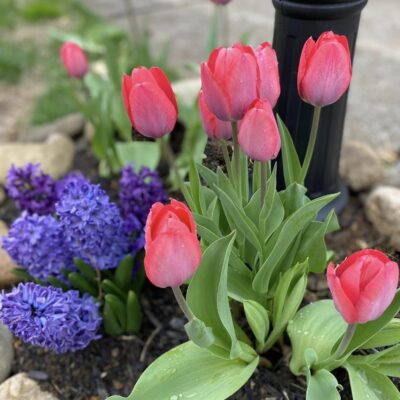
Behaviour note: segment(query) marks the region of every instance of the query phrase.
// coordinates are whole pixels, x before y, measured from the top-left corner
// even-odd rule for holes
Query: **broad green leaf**
[[[391,347],[384,350],[367,355],[362,355],[350,356],[347,360],[348,363],[354,366],[362,365],[367,365],[374,369],[375,371],[391,377],[400,377],[400,345],[396,345]]]
[[[296,238],[296,237],[311,221],[322,208],[333,200],[338,194],[334,194],[321,197],[311,201],[295,212],[285,221],[279,234],[277,241],[268,257],[259,270],[256,275],[253,282],[253,288],[260,293],[267,293],[269,288],[270,279],[275,272],[276,267],[285,255],[287,250]]]
[[[114,277],[114,282],[120,289],[124,291],[128,291],[131,286],[133,277],[132,276],[132,272],[134,265],[134,259],[130,254],[124,257],[115,270]]]
[[[250,300],[245,300],[243,303],[245,315],[249,325],[257,341],[257,345],[261,350],[263,348],[267,335],[269,331],[269,318],[267,310],[263,306],[257,302]]]
[[[349,375],[353,400],[400,400],[400,393],[388,377],[375,371],[367,365],[359,366],[354,366],[347,363],[344,365]]]
[[[365,349],[369,349],[373,348],[390,346],[396,344],[400,342],[400,319],[394,318],[377,334],[375,335],[359,348]]]
[[[303,182],[299,182],[301,170],[301,165],[291,136],[287,128],[279,116],[277,115],[278,126],[281,138],[282,144],[282,157],[284,173],[284,178],[286,187],[295,182],[300,184]]]
[[[200,347],[208,348],[214,343],[215,339],[211,328],[206,326],[203,321],[196,318],[194,318],[185,324],[185,330],[190,340]]]
[[[160,159],[161,154],[160,151],[160,147],[158,143],[154,142],[134,141],[136,142],[125,142],[127,143],[119,142],[116,143],[116,150],[119,158],[124,166],[130,164],[134,166],[135,170],[139,170],[143,166],[147,167],[154,170],[158,166]]]
[[[199,174],[195,164],[193,161],[190,163],[189,174],[190,188],[192,197],[195,205],[196,209],[191,211],[195,211],[199,213],[205,213],[205,201],[202,190],[201,185]]]
[[[217,181],[212,188],[217,194],[218,196],[218,192],[221,191],[226,194],[226,196],[230,198],[233,203],[239,207],[243,207],[241,199],[238,195],[233,184],[229,179],[224,173],[220,167],[218,167],[217,172]]]
[[[128,332],[137,333],[140,329],[142,321],[142,311],[140,306],[139,301],[135,293],[132,290],[128,292],[128,296],[126,302],[126,311],[127,315],[126,322],[126,331]]]
[[[285,219],[287,218],[311,200],[305,195],[308,189],[301,185],[296,183],[291,183],[284,191],[278,192],[285,210]]]
[[[236,336],[228,299],[228,266],[235,236],[234,232],[230,235],[222,238],[211,244],[204,252],[201,264],[191,281],[187,293],[187,301],[190,308],[196,317],[205,323],[206,326],[211,328],[214,335],[220,344],[228,350],[232,358],[237,357],[240,349]]]
[[[256,369],[258,362],[258,357],[248,364],[238,359],[232,360],[226,360],[217,357],[205,349],[200,348],[191,342],[187,342],[162,355],[149,366],[141,376],[130,395],[126,398],[119,396],[111,396],[107,400],[178,400],[182,399],[195,400],[223,400],[227,399],[246,383]]]
[[[254,247],[260,251],[261,247],[260,242],[258,238],[258,229],[251,220],[251,219],[247,217],[243,209],[232,201],[228,194],[223,191],[219,188],[215,186],[215,190],[222,204],[222,206],[225,212],[233,222],[236,228]]]
[[[256,292],[252,288],[252,281],[250,273],[242,273],[237,270],[233,268],[229,268],[228,275],[228,291],[229,297],[237,301],[242,303],[246,300],[250,300],[255,301],[261,303],[265,303],[265,297]],[[230,257],[233,258],[233,255]]]
[[[306,395],[306,400],[340,400],[340,396],[337,389],[338,385],[338,382],[335,376],[326,370],[322,369],[317,371],[309,377]]]
[[[391,304],[386,310],[382,316],[375,320],[362,324],[357,325],[357,327],[353,337],[347,349],[345,354],[347,355],[351,353],[355,350],[362,347],[365,343],[371,339],[381,331],[384,327],[390,323],[390,322],[400,310],[400,290],[399,288]]]
[[[212,188],[217,181],[217,177],[216,173],[212,171],[203,165],[201,164],[197,164],[197,167],[200,175],[209,187]]]
[[[316,352],[319,362],[322,362],[330,357],[332,350],[343,335],[346,329],[347,325],[335,308],[332,300],[321,300],[306,306],[299,310],[291,322],[289,320],[287,331],[291,341],[292,347],[292,357],[290,363],[290,368],[293,373],[297,375],[303,373],[306,366],[304,355],[305,350],[311,348]]]

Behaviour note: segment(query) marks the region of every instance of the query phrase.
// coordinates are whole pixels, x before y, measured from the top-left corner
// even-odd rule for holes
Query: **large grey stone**
[[[350,140],[343,143],[340,164],[340,174],[346,184],[355,191],[365,190],[370,188],[379,182],[380,182],[383,177],[384,173],[382,162],[374,150],[365,143]]]
[[[37,382],[31,379],[24,373],[20,373],[15,375],[8,379],[0,385],[0,399],[3,400],[58,400],[50,393],[46,392],[41,389]]]
[[[385,185],[399,187],[400,189],[400,160],[389,167],[387,169],[385,173],[385,179],[384,181]]]
[[[71,139],[61,134],[53,135],[44,143],[10,143],[0,144],[0,183],[4,184],[6,181],[6,177],[9,169],[12,164],[21,166],[29,162],[34,163],[40,163],[42,170],[55,178],[59,178],[69,171],[72,165],[75,151],[75,145]]]
[[[380,186],[375,189],[368,197],[366,201],[366,215],[377,231],[389,238],[391,244],[396,250],[400,251],[400,189],[387,186]]]
[[[10,332],[7,327],[0,322],[0,383],[4,381],[8,377],[11,370],[12,362],[14,357],[13,340],[12,334]]]

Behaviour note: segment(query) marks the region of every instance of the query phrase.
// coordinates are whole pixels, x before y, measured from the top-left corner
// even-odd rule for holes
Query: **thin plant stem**
[[[260,162],[261,168],[261,173],[260,178],[261,176],[260,189],[261,187],[260,193],[261,197],[260,198],[261,201],[260,202],[262,208],[264,203],[266,193],[267,185],[267,163],[265,162]]]
[[[226,167],[228,174],[229,177],[232,178],[232,170],[231,161],[229,155],[228,149],[226,141],[222,139],[221,141],[220,139],[220,144],[224,159]]]
[[[241,194],[241,180],[240,159],[240,149],[238,139],[238,129],[237,122],[232,120],[231,125],[232,123],[233,139],[233,156],[232,158],[234,170],[234,176],[237,188],[238,193]]]
[[[172,290],[174,294],[176,300],[179,306],[183,312],[187,319],[189,321],[193,320],[195,317],[191,310],[190,309],[182,292],[179,286],[177,287],[172,287]]]
[[[349,324],[343,336],[342,340],[333,356],[333,359],[337,360],[338,359],[342,356],[350,343],[356,330],[357,324]]]
[[[313,118],[311,130],[308,145],[305,156],[301,171],[301,182],[304,183],[306,177],[309,169],[314,151],[316,141],[318,133],[319,124],[321,111],[321,107],[314,107]]]
[[[99,295],[98,294],[99,299],[101,299],[103,298],[103,294],[101,284],[101,274],[100,270],[96,267],[95,266],[96,276],[96,281],[98,285],[98,289]]]

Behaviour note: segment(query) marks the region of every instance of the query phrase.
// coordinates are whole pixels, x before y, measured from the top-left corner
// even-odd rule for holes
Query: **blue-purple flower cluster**
[[[128,253],[129,245],[129,239],[124,230],[124,223],[117,206],[111,202],[108,196],[99,186],[78,178],[69,180],[64,186],[60,195],[60,199],[56,204],[56,211],[63,229],[66,242],[70,247],[76,256],[86,261],[95,268],[100,270],[116,268],[124,256]]]
[[[71,251],[65,240],[63,229],[59,221],[51,215],[40,215],[34,214],[30,215],[25,210],[20,217],[12,224],[7,237],[3,238],[2,243],[3,247],[17,264],[25,269],[33,277],[46,282],[48,277],[52,275],[62,280],[62,269],[73,269],[73,256]]]
[[[79,292],[72,290],[64,292],[60,289],[52,287],[44,287],[30,282],[28,283],[20,284],[9,293],[0,295],[0,318],[16,336],[29,343],[62,353],[83,349],[92,341],[100,338],[98,331],[102,321],[99,311],[99,305],[88,295],[79,298]]]
[[[42,214],[48,214],[53,212],[55,203],[57,199],[56,183],[54,179],[41,171],[39,165],[29,163],[22,167],[18,167],[12,166],[8,172],[6,188],[9,197],[15,201],[18,207],[31,213]]]

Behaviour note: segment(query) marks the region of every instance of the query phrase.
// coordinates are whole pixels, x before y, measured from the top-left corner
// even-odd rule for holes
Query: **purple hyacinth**
[[[129,243],[128,238],[124,231],[124,224],[117,206],[111,202],[107,195],[99,186],[82,179],[78,175],[77,179],[70,178],[65,184],[60,194],[60,199],[56,204],[56,210],[61,222],[67,242],[75,255],[89,263],[96,269],[103,270],[117,267],[122,258],[128,253]]]
[[[78,291],[72,290],[65,292],[58,288],[41,286],[29,281],[28,283],[21,283],[9,293],[0,295],[0,319],[14,334],[25,342],[61,353],[83,349],[92,341],[100,338],[98,331],[102,321],[99,311],[99,305],[93,301],[91,296],[85,295],[80,299]]]
[[[15,201],[18,207],[31,213],[44,214],[48,214],[54,212],[54,205],[57,199],[56,188],[56,181],[48,175],[43,173],[40,169],[39,164],[29,163],[21,167],[11,166],[8,174],[6,187],[9,197]]]
[[[119,198],[119,202],[122,213],[125,220],[125,224],[126,229],[129,233],[141,231],[145,226],[147,217],[152,205],[156,202],[166,203],[168,199],[158,174],[146,167],[142,167],[137,174],[130,164],[121,170]]]
[[[62,269],[73,269],[73,257],[65,240],[63,229],[59,221],[55,219],[52,215],[45,215],[43,216],[35,214],[30,215],[25,210],[20,217],[13,222],[7,236],[3,238],[2,243],[3,247],[14,261],[21,267],[25,269],[34,277],[46,281],[49,276],[54,276],[58,278],[63,278]]]

